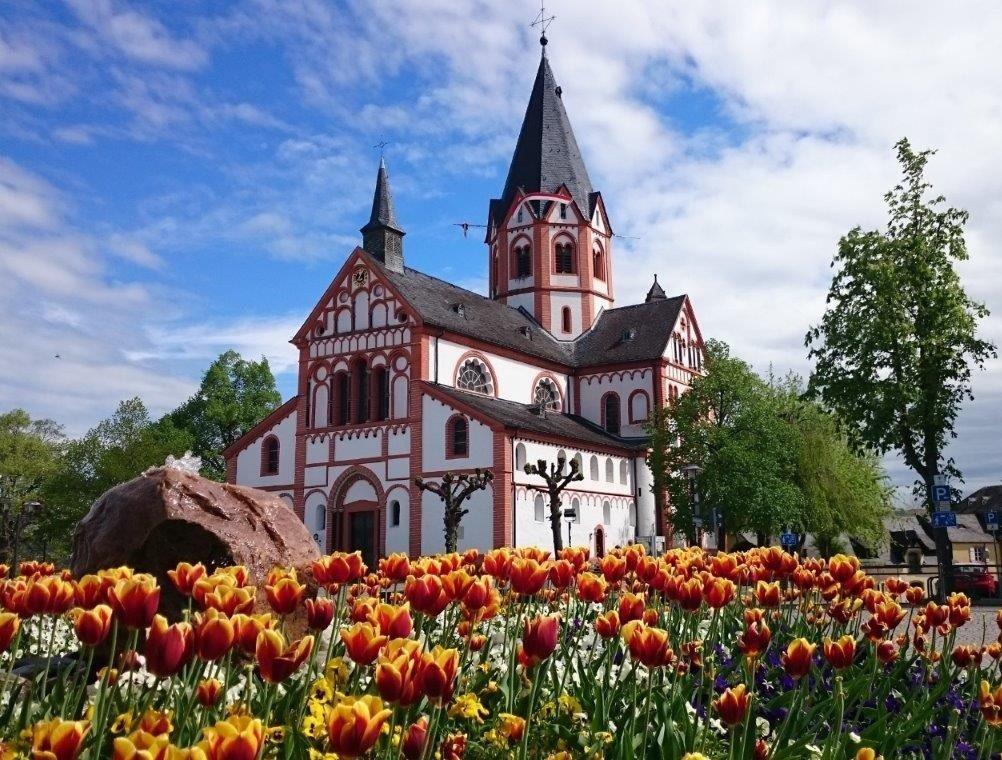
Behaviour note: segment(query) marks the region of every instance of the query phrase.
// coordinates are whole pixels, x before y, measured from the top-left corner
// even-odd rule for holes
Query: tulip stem
[[[647,748],[650,726],[649,720],[655,671],[648,669],[648,681],[646,695],[646,699],[644,719],[644,731],[643,742],[641,748],[641,755],[646,757]]]
[[[530,694],[529,701],[525,718],[525,724],[519,757],[524,760],[527,755],[533,712],[536,699],[542,678],[542,673],[546,669],[542,667],[543,663],[538,663],[534,669],[533,682]],[[559,696],[558,694],[556,703],[559,710]]]

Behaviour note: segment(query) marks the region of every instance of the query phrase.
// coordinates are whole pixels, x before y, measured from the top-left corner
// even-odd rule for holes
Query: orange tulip
[[[860,563],[857,557],[838,554],[829,559],[828,566],[828,571],[837,583],[844,583],[851,579],[860,568]]]
[[[644,596],[626,592],[620,598],[618,607],[618,611],[620,619],[624,624],[633,620],[640,620],[644,618],[645,604]]]
[[[234,581],[226,575],[200,579],[195,585],[194,597],[203,609],[215,609],[230,617],[239,613],[249,614],[253,611],[256,599],[256,589],[252,587],[233,585]]]
[[[599,603],[604,601],[608,586],[607,581],[602,577],[589,572],[585,572],[578,575],[577,583],[578,595],[585,601],[595,603]]]
[[[207,662],[213,662],[225,656],[234,645],[236,636],[234,626],[231,620],[214,609],[211,608],[204,613],[195,615],[194,632],[194,638],[195,652],[200,659]]]
[[[314,641],[313,636],[306,636],[288,645],[280,632],[270,629],[265,629],[258,636],[255,651],[255,655],[262,678],[271,683],[279,683],[285,680],[303,664],[312,652]]]
[[[112,751],[112,760],[175,760],[171,754],[170,739],[167,735],[156,736],[145,731],[139,730],[127,737],[116,737],[113,742]]]
[[[276,614],[283,616],[292,614],[306,595],[307,587],[298,582],[295,571],[273,570],[269,575],[268,580],[264,588],[267,601]]]
[[[192,564],[185,562],[180,562],[175,569],[171,570],[167,573],[178,592],[187,598],[193,596],[195,584],[206,574],[206,567],[201,563]]]
[[[993,690],[986,680],[982,680],[979,685],[979,705],[983,718],[988,725],[993,728],[997,728],[1002,727],[1002,686],[998,686]]]
[[[754,622],[747,626],[745,630],[738,638],[737,645],[740,651],[749,659],[754,659],[762,655],[768,647],[771,640],[771,632],[768,626],[763,622]]]
[[[713,705],[723,722],[730,726],[735,726],[743,721],[748,710],[751,698],[744,684],[739,684],[724,691],[719,698],[713,701]]]
[[[460,600],[464,597],[468,589],[473,585],[475,578],[465,569],[461,568],[440,576],[443,582],[443,588],[452,601]]]
[[[522,639],[522,653],[529,667],[533,667],[549,657],[556,648],[559,638],[559,616],[554,615],[550,616],[538,616],[534,619],[525,621]]]
[[[498,581],[507,580],[509,576],[510,568],[510,564],[513,557],[510,549],[506,548],[500,548],[489,551],[485,556],[482,567],[484,573],[493,577]]]
[[[886,665],[895,661],[899,655],[898,647],[893,641],[885,640],[877,643],[875,653],[877,658],[881,663]]]
[[[198,703],[207,708],[214,706],[218,701],[222,692],[223,684],[216,679],[211,678],[200,681],[197,685],[196,690],[196,696]]]
[[[44,614],[57,615],[65,613],[73,606],[75,594],[73,585],[65,581],[61,577],[50,575],[35,576],[29,580],[25,589],[23,603],[28,615]]]
[[[405,595],[411,606],[416,610],[430,617],[436,617],[447,607],[451,600],[449,595],[445,592],[441,578],[435,575],[425,575],[419,578],[409,577],[405,587]]]
[[[484,576],[475,580],[467,589],[462,599],[463,605],[468,609],[472,611],[476,611],[488,605],[492,600],[494,590],[493,579],[489,576]]]
[[[161,615],[155,615],[147,637],[145,651],[147,671],[159,677],[168,677],[177,673],[192,657],[194,650],[193,632],[190,624],[184,622],[168,625],[166,618]]]
[[[525,719],[519,716],[508,713],[500,713],[497,732],[506,738],[510,744],[517,744],[521,742],[523,738],[526,724]]]
[[[378,630],[388,638],[406,638],[410,636],[413,630],[413,623],[410,613],[410,607],[409,603],[397,606],[381,603],[368,615],[368,620],[377,626]]]
[[[403,735],[401,743],[401,750],[406,760],[418,760],[422,757],[427,739],[427,734],[429,726],[429,720],[427,716],[421,716],[417,721],[409,726]]]
[[[917,606],[925,599],[925,592],[921,586],[909,586],[905,593],[906,601],[910,604]]]
[[[856,644],[855,639],[850,635],[846,634],[836,641],[827,638],[824,640],[823,649],[826,660],[836,669],[844,669],[852,664],[855,656]]]
[[[205,755],[206,760],[256,760],[260,754],[264,739],[264,728],[261,720],[245,716],[233,716],[224,721],[220,721],[213,726],[204,730],[205,739],[197,746]]]
[[[112,579],[94,574],[88,574],[79,579],[76,583],[74,588],[75,606],[85,609],[90,609],[96,606],[107,602],[107,590],[113,583]]]
[[[380,634],[379,629],[370,623],[356,623],[352,628],[341,630],[340,635],[345,645],[348,656],[356,663],[360,665],[367,665],[374,662],[382,646],[388,641],[388,637]]]
[[[736,595],[736,586],[732,581],[725,578],[713,578],[709,583],[704,586],[703,591],[704,599],[708,606],[713,609],[719,609],[725,607],[733,600]]]
[[[20,619],[18,615],[12,612],[0,612],[0,653],[6,652],[10,647],[20,628]]]
[[[671,664],[674,659],[674,654],[669,646],[667,631],[659,628],[650,627],[639,621],[635,620],[627,623],[621,628],[621,636],[627,644],[632,658],[649,668],[661,667]]]
[[[770,608],[779,606],[781,599],[781,590],[779,582],[767,583],[763,581],[758,581],[755,590],[755,595],[756,603],[762,607]]]
[[[621,625],[618,613],[614,609],[599,615],[596,619],[594,624],[597,634],[601,637],[607,639],[613,638],[619,633]]]
[[[264,630],[275,628],[275,621],[270,614],[248,615],[239,612],[230,618],[234,626],[235,642],[244,653],[251,656],[255,653],[258,635]]]
[[[550,567],[549,574],[549,579],[554,588],[562,590],[567,588],[574,580],[577,568],[569,559],[560,559],[553,562]]]
[[[956,666],[960,668],[965,668],[981,664],[983,653],[979,647],[968,645],[957,645],[954,649],[951,655],[951,659]]]
[[[601,571],[606,581],[610,583],[615,583],[621,580],[625,575],[627,571],[627,563],[625,559],[611,554],[607,554],[600,560],[599,565]]]
[[[421,692],[431,701],[437,703],[444,703],[450,700],[454,691],[459,659],[458,651],[454,649],[445,649],[440,646],[436,645],[432,652],[427,652],[422,655],[422,662],[417,675],[417,682]]]
[[[32,757],[41,760],[75,760],[80,754],[84,740],[90,728],[89,722],[83,721],[70,721],[54,718],[47,721],[35,724],[31,729],[31,737]]]
[[[381,697],[387,702],[398,703],[406,707],[420,699],[422,695],[418,689],[416,678],[422,665],[421,648],[419,643],[410,639],[395,639],[388,642],[376,665],[374,680]]]
[[[549,570],[546,564],[541,564],[534,559],[528,558],[514,558],[511,563],[509,578],[512,589],[515,593],[528,596],[538,593],[546,582]]]
[[[312,567],[315,580],[320,585],[328,586],[333,584],[340,585],[358,580],[365,576],[367,569],[362,559],[361,552],[357,551],[353,553],[336,552],[313,562]]]
[[[697,578],[691,578],[677,584],[675,590],[675,599],[683,610],[689,612],[694,612],[700,609],[703,599],[703,583]]]
[[[795,679],[801,679],[809,673],[813,660],[813,656],[817,646],[804,638],[798,638],[791,641],[781,659],[783,667],[788,675]]]
[[[74,629],[77,637],[83,645],[90,647],[96,647],[103,643],[109,635],[113,618],[113,612],[110,606],[104,604],[100,604],[89,610],[80,610],[74,620]]]
[[[121,579],[108,589],[108,602],[120,623],[130,629],[142,629],[151,626],[159,604],[160,590],[153,576],[146,574],[137,574],[130,578]]]
[[[250,583],[251,579],[251,574],[249,569],[243,565],[237,565],[221,568],[216,571],[215,575],[229,579],[233,585],[239,588],[247,587]]]
[[[379,569],[382,576],[393,582],[401,582],[405,580],[410,573],[410,561],[406,554],[400,553],[395,553],[379,560]]]
[[[305,603],[305,607],[307,614],[307,624],[310,629],[318,631],[324,631],[329,627],[333,619],[335,611],[332,599],[319,597],[314,599],[306,599]]]
[[[378,697],[367,695],[354,699],[348,698],[333,707],[328,723],[328,736],[331,749],[341,757],[350,758],[360,757],[369,751],[378,741],[383,726],[392,712],[385,708]]]

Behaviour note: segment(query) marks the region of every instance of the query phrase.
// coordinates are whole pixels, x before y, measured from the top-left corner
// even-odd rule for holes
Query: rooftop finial
[[[539,27],[541,35],[540,37],[541,53],[544,58],[546,55],[546,46],[548,43],[546,32],[549,26],[556,17],[553,15],[547,17],[544,2],[546,0],[540,0],[540,11],[531,25],[533,27]]]
[[[390,144],[390,142],[383,139],[379,139],[381,140],[375,144],[372,148],[378,149],[380,154],[380,162],[383,166],[383,159],[386,146]]]

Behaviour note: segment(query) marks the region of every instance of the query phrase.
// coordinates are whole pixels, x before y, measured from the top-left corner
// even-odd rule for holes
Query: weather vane
[[[540,44],[545,48],[548,41],[546,36],[546,32],[549,26],[556,17],[553,15],[547,16],[544,4],[545,0],[540,0],[540,11],[530,26],[540,28]]]
[[[372,147],[379,150],[381,159],[383,156],[385,147],[390,144],[390,142],[382,139]]]

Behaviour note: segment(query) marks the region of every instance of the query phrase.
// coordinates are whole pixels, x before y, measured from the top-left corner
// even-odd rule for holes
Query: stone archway
[[[331,490],[328,508],[328,546],[332,551],[361,552],[363,559],[370,569],[375,568],[379,558],[385,554],[385,493],[377,477],[369,469],[355,466],[345,471],[337,480]]]
[[[594,534],[594,548],[595,556],[599,558],[603,557],[605,554],[605,529],[602,525],[596,527]]]

